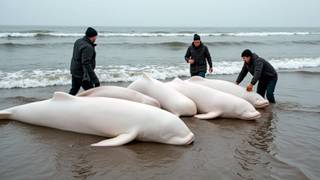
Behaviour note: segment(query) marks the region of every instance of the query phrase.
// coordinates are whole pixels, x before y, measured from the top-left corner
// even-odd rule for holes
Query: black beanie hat
[[[91,27],[88,27],[85,33],[86,36],[89,37],[93,37],[98,35],[97,31]]]
[[[200,36],[198,34],[194,34],[194,40],[200,40]]]
[[[252,52],[248,49],[247,49],[243,51],[241,57],[252,57]]]

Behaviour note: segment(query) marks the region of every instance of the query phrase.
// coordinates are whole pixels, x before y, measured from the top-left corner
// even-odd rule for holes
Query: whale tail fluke
[[[11,113],[6,111],[0,111],[0,120],[5,119],[10,119]]]

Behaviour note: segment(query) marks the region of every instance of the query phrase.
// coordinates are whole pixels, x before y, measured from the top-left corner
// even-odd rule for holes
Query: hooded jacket
[[[89,81],[95,84],[99,82],[99,81],[94,71],[96,65],[96,61],[95,59],[96,55],[95,48],[95,44],[90,41],[85,35],[84,37],[77,40],[74,44],[73,54],[70,68],[72,76],[76,77],[77,78],[82,78],[83,81]]]
[[[242,83],[241,82],[247,74],[249,71],[253,76],[253,77],[251,81],[251,84],[254,85],[256,84],[258,80],[261,81],[268,81],[273,79],[277,79],[278,76],[277,73],[273,67],[269,62],[264,59],[259,57],[257,54],[253,53],[249,64],[245,63],[245,62],[239,75],[236,82],[238,83]]]

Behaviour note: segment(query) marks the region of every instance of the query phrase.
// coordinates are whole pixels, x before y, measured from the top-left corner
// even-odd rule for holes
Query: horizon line
[[[153,25],[147,26],[143,25],[139,26],[140,25],[135,26],[129,25],[117,25],[113,26],[107,25],[34,25],[26,25],[20,24],[22,25],[14,24],[0,24],[0,26],[25,26],[50,27],[106,27],[133,28],[320,28],[320,26],[267,26],[269,25],[265,26],[163,26]]]

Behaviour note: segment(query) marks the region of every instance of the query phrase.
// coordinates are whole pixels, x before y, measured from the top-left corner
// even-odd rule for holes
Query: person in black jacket
[[[72,76],[72,87],[70,90],[69,94],[74,95],[76,95],[81,87],[85,90],[95,87],[101,86],[99,80],[94,71],[96,65],[96,61],[95,59],[96,55],[95,48],[96,44],[93,43],[97,40],[96,39],[98,34],[96,30],[90,27],[87,29],[84,37],[79,39],[74,43],[73,54],[73,55],[70,68]]]
[[[205,76],[207,72],[207,61],[209,65],[209,72],[211,73],[213,72],[211,56],[210,55],[208,48],[201,42],[200,37],[197,33],[196,35],[195,33],[193,42],[189,47],[185,55],[185,61],[190,64],[190,70],[191,76],[200,76],[205,77]]]
[[[240,84],[241,82],[247,74],[249,71],[253,76],[253,77],[250,83],[247,87],[247,91],[252,91],[254,85],[259,81],[257,89],[257,93],[261,95],[263,97],[265,97],[265,93],[270,103],[275,103],[274,92],[278,77],[277,73],[271,64],[256,54],[251,52],[249,49],[247,49],[243,51],[242,56],[244,63],[244,64],[240,73],[236,81],[236,84]]]

